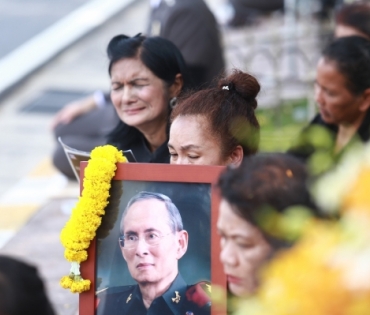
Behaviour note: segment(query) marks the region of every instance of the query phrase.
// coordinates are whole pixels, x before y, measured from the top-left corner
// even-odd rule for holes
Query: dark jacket
[[[334,152],[335,144],[336,137],[338,132],[338,126],[336,125],[328,124],[321,118],[320,114],[317,114],[308,126],[304,128],[299,137],[297,143],[293,147],[288,150],[288,154],[293,155],[306,162],[318,149],[308,135],[312,127],[321,127],[328,132],[331,138],[331,142],[327,144],[327,148],[320,148],[330,152]],[[362,142],[366,142],[370,140],[370,110],[368,110],[364,119],[362,123],[357,131],[356,135],[350,142],[342,151],[346,150],[352,143],[359,140]],[[339,153],[338,157],[341,155]]]
[[[161,296],[154,300],[148,309],[145,308],[139,286],[137,285],[116,287],[110,288],[98,294],[97,299],[98,303],[97,310],[97,315],[186,315],[210,315],[210,297],[209,299],[210,288],[209,284],[204,282],[204,286],[196,285],[188,286],[179,273],[168,290]]]
[[[195,86],[206,86],[210,84],[214,78],[223,72],[225,66],[223,56],[223,52],[217,23],[212,13],[203,0],[162,0],[158,8],[152,9],[148,26],[148,35],[153,36],[161,36],[173,42],[181,52],[189,68],[190,75],[194,82]]]
[[[137,162],[146,163],[170,163],[170,158],[169,151],[167,146],[168,140],[168,136],[166,141],[158,148],[153,152],[149,151],[149,146],[145,138],[141,132],[135,128],[127,125],[120,121],[117,127],[109,134],[107,139],[107,143],[115,146],[120,150],[132,150]],[[167,129],[167,136],[168,134],[169,126]]]

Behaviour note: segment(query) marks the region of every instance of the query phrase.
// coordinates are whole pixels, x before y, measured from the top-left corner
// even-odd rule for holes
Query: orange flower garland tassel
[[[117,162],[127,162],[121,151],[110,145],[106,145],[94,149],[91,153],[91,158],[85,170],[85,175],[83,184],[84,188],[82,194],[73,210],[70,218],[61,232],[61,241],[65,249],[64,257],[72,263],[69,276],[62,277],[60,283],[63,288],[69,289],[74,293],[80,293],[90,289],[90,280],[85,280],[81,277],[80,270],[80,263],[86,260],[88,256],[87,250],[90,245],[91,240],[95,237],[97,228],[100,226],[102,217],[105,213],[105,209],[108,204],[109,192],[111,185],[111,181],[115,174]]]

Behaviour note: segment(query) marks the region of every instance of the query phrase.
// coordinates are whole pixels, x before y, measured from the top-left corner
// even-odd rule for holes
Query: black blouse
[[[133,127],[127,125],[120,121],[116,128],[109,134],[107,139],[107,143],[115,146],[120,150],[132,150],[137,162],[146,163],[170,163],[170,157],[168,147],[168,135],[169,125],[167,128],[167,138],[165,142],[158,148],[153,152],[150,151],[149,146],[144,136],[140,131]]]
[[[321,118],[320,114],[317,114],[308,126],[302,130],[301,135],[300,133],[298,144],[289,149],[287,153],[293,155],[302,160],[305,161],[317,150],[314,145],[305,139],[305,135],[308,131],[310,127],[315,126],[320,126],[328,130],[332,137],[333,142],[331,143],[332,147],[327,148],[328,151],[334,151],[335,139],[338,132],[338,126],[332,124],[328,124]],[[345,148],[349,147],[352,141],[356,138],[362,142],[366,142],[370,140],[370,110],[368,110],[363,121],[357,131],[356,135]],[[338,157],[342,156],[338,153]]]

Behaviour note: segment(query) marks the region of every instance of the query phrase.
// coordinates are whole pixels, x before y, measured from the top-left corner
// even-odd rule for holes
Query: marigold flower
[[[114,146],[107,145],[95,148],[91,153],[91,158],[85,170],[85,175],[82,195],[73,209],[69,220],[61,232],[60,238],[62,244],[65,248],[64,256],[68,261],[72,262],[72,266],[86,260],[88,256],[87,251],[91,241],[95,237],[97,228],[100,226],[102,218],[105,213],[105,209],[108,204],[109,192],[111,185],[111,181],[115,174],[117,162],[127,162],[127,158],[123,157],[122,152],[117,150]],[[90,280],[83,280],[80,275],[71,273],[72,275],[64,277],[60,280],[60,285],[64,288],[70,288],[71,292],[76,293],[80,293],[90,289]]]

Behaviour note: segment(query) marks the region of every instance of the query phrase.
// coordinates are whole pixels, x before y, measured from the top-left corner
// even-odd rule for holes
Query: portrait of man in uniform
[[[163,315],[182,314],[187,315],[210,314],[210,283],[203,281],[193,284],[187,284],[179,271],[179,261],[188,250],[189,234],[184,228],[181,215],[177,207],[168,196],[155,192],[141,191],[132,197],[123,211],[119,223],[120,234],[117,241],[123,258],[122,263],[126,262],[130,275],[137,284],[111,287],[101,291],[97,295],[97,315],[126,315],[157,314]]]

